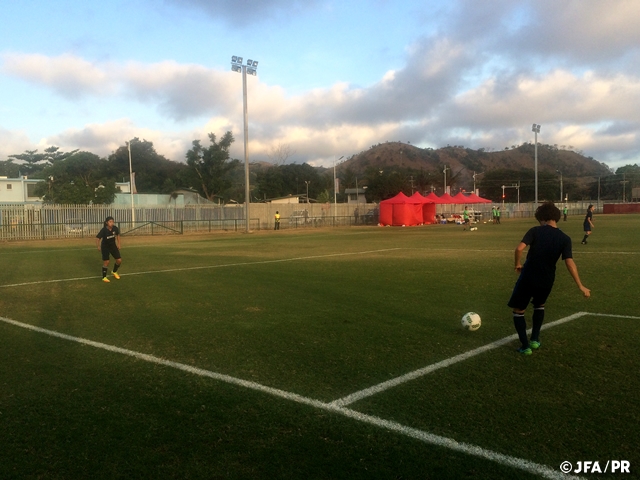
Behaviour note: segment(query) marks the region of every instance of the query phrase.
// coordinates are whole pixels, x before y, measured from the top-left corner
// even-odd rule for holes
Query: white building
[[[37,183],[44,181],[41,179],[30,179],[26,176],[22,176],[18,178],[11,178],[0,176],[0,204],[25,204],[38,203],[42,202],[42,198],[36,196],[35,191]]]
[[[367,186],[360,188],[349,188],[345,189],[345,193],[347,196],[347,204],[354,204],[367,203],[365,194]]]

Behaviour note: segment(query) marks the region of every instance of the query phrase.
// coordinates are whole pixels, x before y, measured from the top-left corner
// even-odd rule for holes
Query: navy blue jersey
[[[106,226],[102,228],[100,232],[97,234],[96,238],[100,238],[102,240],[101,245],[102,248],[105,249],[116,246],[116,238],[119,234],[119,230],[117,226],[114,225],[110,231]]]
[[[564,261],[568,258],[572,258],[572,243],[570,237],[557,228],[546,225],[531,228],[523,237],[522,242],[529,246],[529,249],[526,260],[522,270],[521,276],[526,277],[540,283],[548,282],[552,285],[555,279],[556,263],[561,256]]]
[[[584,221],[584,225],[590,225],[590,222],[593,218],[593,212],[590,210],[588,210],[585,217]]]

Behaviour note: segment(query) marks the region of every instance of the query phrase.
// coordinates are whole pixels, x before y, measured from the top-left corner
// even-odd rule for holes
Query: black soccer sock
[[[533,318],[533,326],[531,336],[531,341],[539,341],[539,337],[542,324],[543,324],[545,311],[543,306],[539,307],[535,307],[534,310],[532,320]]]
[[[108,267],[104,267],[103,265],[102,270],[102,275],[104,279],[107,275],[108,271]]]
[[[583,239],[582,242],[586,242],[588,238],[588,235],[585,234]]]
[[[526,328],[526,321],[524,315],[515,313],[514,312],[513,317],[514,325],[517,332],[522,345],[523,349],[529,348],[529,341],[527,337]]]
[[[113,268],[113,272],[116,273],[118,270],[121,264],[116,263]]]

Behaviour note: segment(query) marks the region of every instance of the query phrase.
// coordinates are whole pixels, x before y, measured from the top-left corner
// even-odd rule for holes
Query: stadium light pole
[[[334,184],[334,221],[335,223],[335,218],[337,215],[337,186],[336,167],[336,163],[340,161],[345,156],[342,156],[336,161],[334,156],[334,166],[333,170]]]
[[[130,140],[127,144],[129,161],[130,173],[130,192],[131,202],[132,222],[134,228],[135,226],[135,219],[134,194],[134,185],[132,167],[132,158]]]
[[[539,203],[538,198],[538,142],[537,137],[541,127],[539,124],[534,123],[532,127],[532,132],[533,130],[535,139],[534,141],[534,159],[535,181],[535,205],[537,209]]]
[[[243,57],[236,56],[232,56],[231,61],[231,67],[232,71],[242,74],[243,84],[243,107],[244,129],[244,144],[245,176],[245,213],[246,233],[250,233],[250,194],[249,171],[248,148],[248,118],[247,95],[247,73],[256,77],[257,71],[258,61],[248,59],[246,65],[243,64]]]
[[[306,187],[306,203],[309,204],[309,184],[312,182],[308,181],[305,181]]]

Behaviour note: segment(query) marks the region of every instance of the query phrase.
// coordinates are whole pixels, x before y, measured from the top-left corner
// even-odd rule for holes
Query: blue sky
[[[0,160],[13,153],[55,145],[65,150],[81,147],[105,156],[135,135],[153,141],[159,153],[181,162],[192,140],[231,129],[237,139],[233,153],[241,157],[241,77],[229,71],[231,54],[260,60],[258,78],[249,78],[250,149],[253,160],[265,160],[280,145],[289,145],[294,154],[290,161],[327,164],[336,156],[355,154],[377,143],[395,139],[433,148],[450,144],[497,149],[531,140],[530,123],[542,123],[541,142],[570,146],[613,166],[640,161],[640,115],[635,107],[640,103],[640,30],[635,26],[640,15],[640,2],[629,0],[543,0],[357,1],[307,0],[149,0],[100,2],[21,0],[0,5]]]

